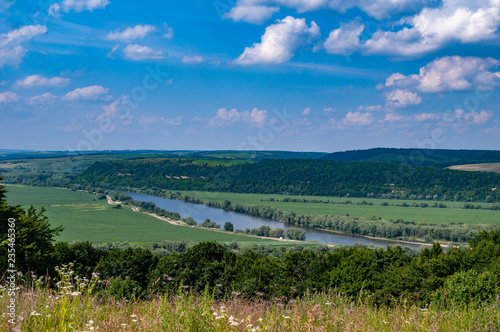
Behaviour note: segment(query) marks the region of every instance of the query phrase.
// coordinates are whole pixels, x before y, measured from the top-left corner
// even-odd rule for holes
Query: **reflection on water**
[[[201,223],[207,218],[221,225],[228,221],[232,223],[235,229],[245,230],[245,228],[257,228],[263,225],[268,225],[271,229],[278,228],[286,229],[297,226],[291,226],[284,223],[260,217],[233,212],[206,206],[202,204],[196,204],[148,195],[130,192],[125,192],[135,200],[140,201],[152,202],[157,206],[171,212],[178,212],[183,218],[190,217],[194,219],[197,223]],[[388,241],[370,239],[345,235],[334,234],[305,227],[300,227],[306,231],[306,240],[310,241],[314,240],[318,242],[323,243],[342,245],[352,245],[356,243],[371,244],[382,246],[396,243]],[[414,249],[420,247],[417,245],[404,244]]]

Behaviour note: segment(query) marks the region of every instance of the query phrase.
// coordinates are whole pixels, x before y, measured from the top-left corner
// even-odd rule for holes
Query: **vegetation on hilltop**
[[[214,167],[192,163],[194,160],[150,159],[140,160],[97,162],[81,174],[78,180],[81,184],[102,187],[113,187],[158,188],[176,190],[189,190],[273,194],[286,194],[361,197],[382,197],[387,198],[451,200],[464,201],[500,201],[500,175],[485,173],[475,173],[428,167],[418,167],[385,163],[357,162],[340,162],[325,160],[263,160],[257,163]]]
[[[335,152],[322,157],[320,159],[339,161],[354,161],[377,162],[399,163],[417,166],[428,166],[445,167],[453,165],[483,163],[489,163],[500,162],[500,151],[490,150],[460,150],[438,149],[421,149],[399,148],[374,148],[365,150],[355,150],[339,152]]]

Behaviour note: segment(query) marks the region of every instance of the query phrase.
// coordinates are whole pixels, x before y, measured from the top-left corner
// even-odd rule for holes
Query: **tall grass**
[[[278,299],[272,301],[256,300],[251,301],[239,298],[237,293],[233,293],[223,300],[215,300],[214,291],[207,289],[201,294],[194,294],[186,287],[181,287],[175,294],[152,297],[147,300],[128,300],[103,297],[95,292],[96,285],[101,282],[106,288],[106,281],[99,281],[96,274],[89,280],[74,276],[70,265],[58,270],[59,275],[55,289],[49,289],[43,278],[34,278],[19,285],[16,296],[17,326],[8,323],[7,306],[10,300],[5,287],[0,287],[0,304],[2,315],[0,322],[0,331],[167,331],[369,331],[500,331],[500,299],[494,299],[487,304],[467,308],[463,307],[443,308],[434,305],[424,308],[403,301],[390,307],[379,307],[364,303],[361,297],[354,301],[336,293],[315,293],[289,301]]]

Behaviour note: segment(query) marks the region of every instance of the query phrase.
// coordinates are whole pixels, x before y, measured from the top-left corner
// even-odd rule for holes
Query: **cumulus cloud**
[[[123,51],[124,56],[129,59],[134,60],[139,60],[161,59],[165,58],[164,54],[160,51],[156,51],[146,46],[142,46],[137,44],[128,44]]]
[[[227,126],[237,122],[243,122],[250,123],[258,127],[262,127],[266,123],[267,117],[267,110],[259,110],[258,108],[254,108],[251,112],[247,111],[239,112],[235,109],[227,110],[226,108],[222,108],[217,111],[216,117],[215,115],[209,122],[209,126],[213,128]]]
[[[399,89],[395,89],[388,94],[386,100],[387,106],[395,108],[403,108],[412,105],[420,104],[422,100],[417,94],[409,91]]]
[[[18,95],[15,93],[8,91],[0,93],[0,104],[4,104],[12,102],[16,102],[18,99]]]
[[[106,7],[110,3],[109,0],[64,0],[61,2],[50,5],[49,10],[49,15],[57,17],[61,15],[61,12],[67,13],[71,11],[77,12],[87,11],[91,11],[91,12],[95,9],[101,9]]]
[[[149,33],[156,30],[155,26],[149,25],[137,25],[131,29],[130,27],[121,32],[117,31],[109,33],[106,38],[109,40],[115,40],[130,41],[143,38]]]
[[[451,116],[452,117],[466,121],[477,125],[481,125],[487,123],[494,115],[492,111],[483,110],[480,112],[473,110],[467,113],[465,110],[461,109],[457,109]],[[447,116],[450,117],[450,115]]]
[[[336,110],[335,108],[331,107],[325,107],[324,109],[323,107],[323,112],[326,113],[332,112]]]
[[[330,117],[329,122],[333,127],[342,128],[348,126],[366,126],[372,124],[375,120],[372,113],[368,112],[364,113],[358,111],[354,112],[348,112],[345,117],[340,120],[336,120]]]
[[[492,58],[465,57],[455,56],[448,56],[434,60],[425,66],[420,68],[419,73],[406,76],[399,73],[393,74],[386,79],[385,87],[414,88],[424,92],[432,92],[457,91],[478,88],[476,89],[491,89],[500,86],[500,72],[489,71],[499,66],[500,62]]]
[[[20,45],[30,40],[39,35],[47,33],[47,27],[39,25],[28,25],[30,26],[25,26],[0,35],[0,67],[7,65],[18,65],[29,50]]]
[[[361,33],[364,29],[364,24],[361,23],[359,18],[334,30],[330,32],[329,36],[326,40],[323,45],[327,53],[333,54],[344,55],[350,55],[361,47],[359,37]]]
[[[32,75],[26,77],[22,79],[17,80],[14,85],[15,88],[23,88],[46,87],[63,87],[68,85],[71,81],[70,79],[61,77],[57,77],[47,78],[43,76],[39,75]]]
[[[197,56],[187,55],[182,57],[182,62],[184,63],[191,64],[196,63],[200,63],[204,61],[204,60],[202,56]]]
[[[31,98],[30,97],[29,104],[32,105],[41,104],[46,105],[54,103],[57,97],[50,93],[43,93],[45,94],[38,95]]]
[[[82,88],[78,88],[74,90],[67,93],[62,99],[66,101],[85,100],[90,100],[109,99],[107,95],[109,89],[98,85],[95,85]]]
[[[241,5],[237,5],[228,12],[224,14],[224,18],[229,18],[235,21],[245,21],[249,23],[260,24],[265,22],[270,19],[273,14],[279,11],[279,7],[273,6],[265,6],[257,5],[253,6]]]
[[[425,8],[418,14],[403,20],[399,23],[408,25],[397,31],[384,31],[380,30],[374,33],[372,37],[363,44],[364,54],[382,54],[408,56],[420,56],[435,51],[452,42],[467,43],[474,43],[498,40],[498,30],[500,23],[500,2],[496,0],[463,1],[451,0],[443,0],[443,5],[435,8]]]
[[[252,47],[246,47],[244,51],[234,62],[241,65],[249,65],[261,63],[274,64],[286,62],[291,59],[299,48],[311,43],[312,40],[320,36],[319,28],[313,20],[310,27],[308,27],[304,18],[298,19],[288,16],[284,20],[279,20],[274,24],[267,27],[264,34],[261,38],[261,43],[254,43]]]

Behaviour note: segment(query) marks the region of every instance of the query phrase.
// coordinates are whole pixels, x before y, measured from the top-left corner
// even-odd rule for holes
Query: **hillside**
[[[79,183],[101,187],[113,187],[158,188],[174,190],[191,190],[247,193],[371,197],[414,199],[421,198],[490,201],[499,201],[500,175],[487,173],[467,172],[429,167],[417,167],[387,163],[359,162],[342,162],[323,160],[274,160],[268,159],[255,163],[247,163],[230,166],[213,166],[194,162],[197,160],[169,158],[171,159],[159,158],[95,163],[78,178]]]
[[[445,167],[453,165],[500,162],[500,151],[488,150],[460,150],[438,149],[414,149],[382,148],[375,148],[366,150],[356,150],[332,153],[320,158],[325,160],[344,161],[382,162],[395,163],[401,163],[416,166],[426,166]]]
[[[487,172],[500,173],[500,163],[487,163],[483,164],[473,164],[457,165],[448,167],[449,169],[467,171],[476,171]]]

